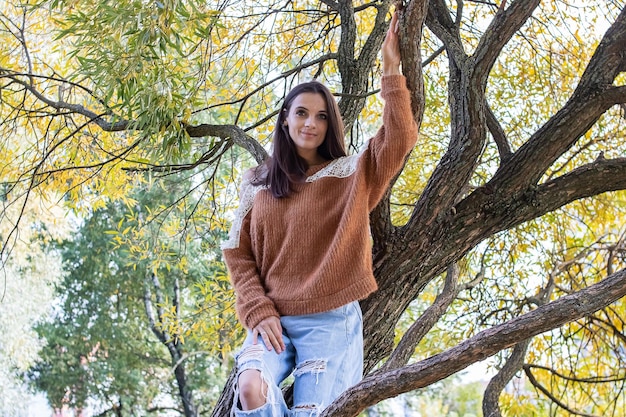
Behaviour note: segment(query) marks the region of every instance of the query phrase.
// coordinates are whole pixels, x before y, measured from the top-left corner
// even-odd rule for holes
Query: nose
[[[309,127],[314,126],[315,122],[313,117],[308,117],[305,121],[305,127]]]

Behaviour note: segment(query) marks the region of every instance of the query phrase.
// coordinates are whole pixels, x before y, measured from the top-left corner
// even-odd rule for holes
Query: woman
[[[246,173],[241,187],[240,204],[228,240],[222,248],[237,296],[236,307],[239,319],[248,330],[247,338],[237,358],[238,376],[233,410],[236,416],[309,416],[318,414],[344,391],[362,378],[363,349],[361,312],[358,302],[377,289],[372,269],[369,214],[380,200],[417,140],[417,128],[412,116],[405,78],[400,72],[400,57],[395,13],[382,47],[383,65],[382,96],[385,101],[382,126],[363,152],[347,157],[343,141],[343,125],[336,102],[326,87],[316,82],[300,84],[287,95],[279,115],[274,134],[273,155],[266,163]],[[292,373],[294,377],[293,409],[288,410],[278,385]]]

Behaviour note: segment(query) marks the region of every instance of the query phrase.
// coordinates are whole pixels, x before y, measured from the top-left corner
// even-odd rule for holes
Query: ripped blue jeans
[[[273,350],[269,352],[260,338],[256,345],[252,345],[252,331],[249,332],[241,350],[237,356],[238,377],[242,371],[250,369],[259,370],[263,379],[269,386],[265,405],[253,410],[243,411],[238,407],[239,391],[236,385],[232,416],[240,417],[315,417],[345,390],[361,380],[363,369],[363,351],[362,318],[359,303],[355,301],[336,309],[321,313],[296,316],[282,316],[281,322],[286,350],[279,354]],[[294,377],[293,408],[288,409],[281,392],[280,385],[292,372]]]

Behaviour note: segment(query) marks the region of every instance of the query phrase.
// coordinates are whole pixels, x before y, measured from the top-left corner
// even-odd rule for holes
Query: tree
[[[380,290],[363,302],[366,368],[370,374],[329,408],[324,415],[354,415],[367,406],[394,395],[431,384],[483,358],[516,346],[483,400],[492,415],[501,415],[498,393],[522,367],[533,385],[561,410],[575,411],[558,393],[566,383],[547,386],[540,381],[564,376],[583,385],[593,371],[581,361],[567,362],[571,374],[560,373],[556,362],[545,367],[551,375],[537,377],[525,340],[545,332],[563,341],[559,346],[580,358],[602,358],[607,364],[623,363],[623,303],[614,304],[626,294],[624,263],[623,192],[626,187],[626,160],[622,157],[624,129],[619,109],[626,101],[624,45],[626,41],[626,12],[620,2],[597,2],[578,6],[555,0],[466,1],[414,0],[401,2],[402,61],[422,138],[390,194],[371,215],[374,267]],[[15,64],[2,61],[4,136],[18,128],[37,132],[41,146],[30,150],[28,163],[9,182],[12,194],[50,186],[70,191],[71,201],[80,201],[96,190],[118,198],[123,178],[140,170],[205,170],[209,173],[234,161],[247,165],[242,149],[258,162],[263,159],[276,101],[300,78],[318,77],[337,92],[351,147],[356,148],[371,131],[376,88],[377,54],[388,24],[392,1],[369,2],[325,1],[315,2],[163,2],[147,5],[130,2],[46,2],[2,16]],[[440,320],[449,320],[471,302],[473,293],[491,301],[482,321],[464,331],[453,331],[436,346],[426,336]],[[48,12],[60,23],[55,64],[32,59],[32,42],[44,40],[46,34],[28,23]],[[411,303],[426,294],[429,284],[439,284],[438,295],[395,346],[394,329]],[[614,396],[593,404],[594,393],[581,389],[581,412],[619,414]],[[533,257],[548,240],[554,248],[541,268],[517,273],[515,255]],[[410,357],[425,344],[439,353],[407,366]],[[605,15],[609,23],[601,36],[581,32]],[[599,386],[624,383],[624,374],[594,376]],[[229,186],[206,174],[205,190],[232,191]],[[226,415],[231,395],[227,389],[213,415]],[[536,284],[519,291],[517,277],[533,277]],[[208,206],[232,201],[213,193]],[[532,244],[509,247],[516,237],[524,237]],[[592,220],[598,214],[613,221],[603,225]],[[95,176],[91,190],[77,185]],[[107,172],[121,173],[110,181],[103,181]],[[233,177],[238,177],[241,166],[233,165]],[[602,346],[600,355],[587,346]],[[213,227],[225,220],[216,215]]]
[[[199,242],[176,235],[167,237],[167,230],[178,231],[170,222],[178,222],[181,216],[174,216],[176,209],[171,207],[168,216],[156,216],[160,211],[172,204],[172,190],[189,187],[188,180],[179,175],[156,180],[147,184],[137,184],[135,192],[127,198],[126,203],[114,202],[94,211],[79,228],[75,236],[60,243],[59,249],[63,255],[65,278],[55,287],[58,305],[52,317],[36,326],[39,336],[46,342],[37,361],[30,370],[30,379],[37,388],[45,393],[56,410],[67,406],[80,410],[93,403],[105,410],[99,415],[112,414],[118,416],[177,411],[186,416],[198,416],[200,410],[213,400],[206,383],[215,383],[216,356],[220,351],[209,346],[219,337],[203,340],[201,332],[191,332],[190,316],[216,315],[215,309],[205,305],[201,292],[192,290],[207,276],[219,274],[220,265],[209,263],[212,253],[202,251]],[[225,334],[232,333],[235,321],[232,311],[221,306],[219,312],[227,316],[220,329]],[[146,245],[145,251],[138,250],[139,245]],[[215,237],[209,234],[204,241]]]

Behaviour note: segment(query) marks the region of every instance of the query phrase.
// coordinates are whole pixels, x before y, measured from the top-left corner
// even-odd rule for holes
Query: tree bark
[[[400,394],[428,386],[496,353],[537,335],[588,315],[608,306],[626,295],[626,268],[615,273],[598,283],[554,301],[502,324],[480,332],[473,337],[450,349],[414,364],[390,371],[375,372],[368,376],[361,382],[344,393],[322,413],[320,417],[354,417],[367,407]]]

